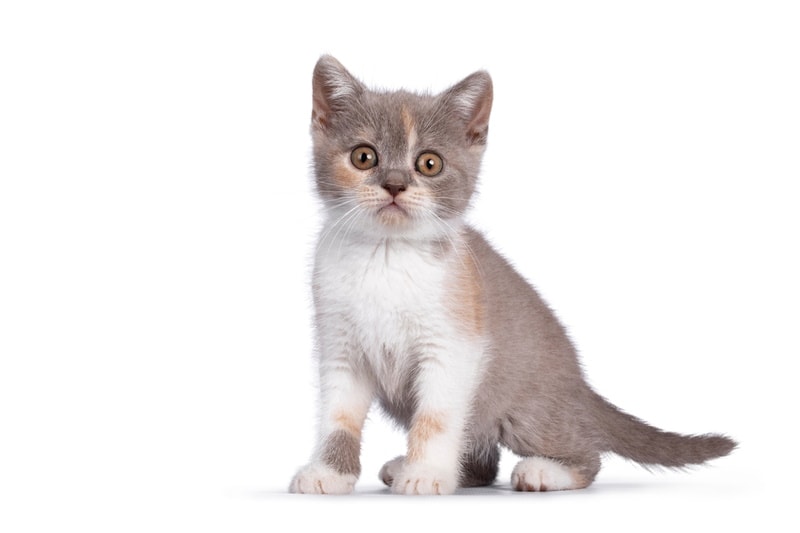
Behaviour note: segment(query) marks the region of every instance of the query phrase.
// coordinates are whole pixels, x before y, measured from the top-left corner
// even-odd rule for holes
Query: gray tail
[[[653,427],[633,416],[622,411],[600,396],[593,393],[594,407],[593,411],[600,430],[605,439],[607,450],[646,466],[657,465],[668,467],[678,467],[701,464],[712,459],[728,455],[738,444],[727,436],[717,434],[685,435],[669,432]]]

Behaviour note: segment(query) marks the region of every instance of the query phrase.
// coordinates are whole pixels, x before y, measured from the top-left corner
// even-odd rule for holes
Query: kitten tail
[[[595,419],[604,438],[607,450],[646,466],[661,466],[673,468],[702,464],[712,459],[728,455],[738,444],[727,436],[715,434],[695,435],[683,435],[666,431],[650,426],[637,418],[622,411],[600,396],[592,392]]]

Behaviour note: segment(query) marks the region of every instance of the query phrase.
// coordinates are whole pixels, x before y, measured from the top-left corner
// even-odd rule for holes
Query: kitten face
[[[486,73],[476,73],[450,89],[436,96],[415,94],[404,91],[390,92],[371,91],[353,77],[333,58],[325,57],[318,64],[314,74],[314,101],[312,119],[315,173],[318,193],[323,200],[334,224],[342,224],[342,230],[376,236],[429,237],[448,232],[449,220],[461,216],[467,208],[475,187],[485,142],[492,96],[491,81]]]

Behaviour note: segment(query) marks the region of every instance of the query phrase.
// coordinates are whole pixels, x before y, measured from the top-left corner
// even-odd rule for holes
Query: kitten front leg
[[[360,452],[361,432],[373,397],[373,388],[370,381],[356,371],[345,357],[340,357],[330,361],[321,360],[320,372],[321,380],[320,424],[317,446],[310,463],[301,469],[295,476],[290,485],[290,492],[297,493],[328,494],[344,494],[351,493],[360,474]]]
[[[464,343],[454,349],[426,356],[420,364],[416,387],[417,409],[412,419],[408,437],[408,452],[398,470],[391,473],[393,492],[399,494],[452,494],[458,487],[460,472],[460,459],[464,443],[464,433],[474,392],[479,376],[482,349],[478,343]]]
[[[460,454],[460,443],[464,425],[464,419],[452,411],[441,411],[421,413],[414,419],[408,437],[408,452],[398,472],[393,476],[392,491],[397,494],[418,495],[437,495],[452,494],[458,488],[459,471],[458,458]]]

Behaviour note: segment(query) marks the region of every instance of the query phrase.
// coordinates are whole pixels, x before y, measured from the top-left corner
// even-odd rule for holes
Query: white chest
[[[334,252],[322,250],[318,252],[315,273],[316,300],[319,313],[326,320],[340,320],[348,325],[351,340],[357,343],[369,359],[379,359],[389,352],[396,357],[403,357],[432,336],[448,329],[448,318],[443,305],[445,298],[444,290],[447,273],[447,262],[432,251],[422,250],[411,243],[384,241],[378,244],[352,243]]]

